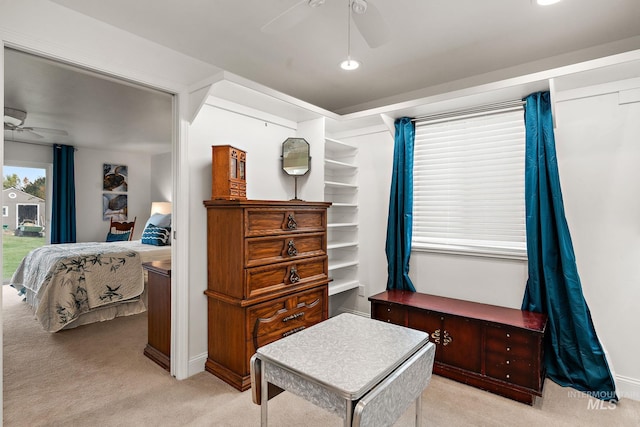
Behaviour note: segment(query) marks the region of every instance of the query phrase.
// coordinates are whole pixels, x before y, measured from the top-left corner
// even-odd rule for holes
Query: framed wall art
[[[123,192],[127,192],[128,182],[128,169],[126,165],[103,164],[103,191]]]
[[[102,204],[103,220],[107,221],[112,219],[116,221],[126,221],[128,218],[128,198],[127,194],[128,186],[128,167],[125,165],[118,165],[106,163],[103,166],[103,185]]]

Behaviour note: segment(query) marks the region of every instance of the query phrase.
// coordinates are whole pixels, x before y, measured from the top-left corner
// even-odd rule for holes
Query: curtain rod
[[[41,146],[50,147],[58,145],[66,145],[68,144],[54,143],[37,142],[29,141],[22,141],[10,139],[5,139],[4,142],[9,142],[25,144]],[[74,147],[74,151],[78,151],[78,148]]]
[[[455,120],[486,115],[516,110],[522,107],[526,102],[523,100],[513,100],[504,102],[484,105],[475,107],[428,115],[416,117],[411,121],[418,123],[431,123],[451,120]]]

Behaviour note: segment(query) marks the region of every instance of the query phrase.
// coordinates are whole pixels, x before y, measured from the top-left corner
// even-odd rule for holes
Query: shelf
[[[356,266],[360,263],[357,261],[347,261],[332,263],[330,260],[329,263],[328,270],[330,271],[351,267]]]
[[[352,247],[356,247],[358,246],[358,242],[346,242],[344,243],[340,243],[328,244],[327,249],[329,250],[334,249],[347,248]]]
[[[350,184],[338,182],[330,181],[325,181],[325,187],[335,188],[348,189],[357,189],[359,185],[355,184]]]
[[[358,214],[358,166],[356,165],[357,147],[334,139],[325,138],[325,150],[324,168],[325,174],[324,189],[325,201],[332,201],[332,207],[337,208],[329,214],[327,227],[328,231],[327,249],[331,258],[328,262],[328,269],[332,280],[329,284],[328,295],[334,295],[360,287],[358,276]]]
[[[334,160],[325,159],[325,166],[327,169],[336,170],[340,170],[349,169],[356,170],[357,166],[352,164]]]
[[[357,152],[357,147],[334,139],[329,138],[325,138],[325,144],[328,149],[332,151],[353,152]]]
[[[328,292],[329,296],[339,293],[358,288],[360,283],[356,280],[336,280],[329,283]]]
[[[358,225],[358,223],[330,223],[326,226],[329,228],[333,228],[352,227],[357,227]]]

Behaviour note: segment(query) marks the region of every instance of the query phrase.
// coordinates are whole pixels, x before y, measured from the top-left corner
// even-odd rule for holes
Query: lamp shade
[[[171,213],[172,209],[172,203],[170,202],[152,202],[151,209],[151,215],[158,213],[163,214],[167,214]]]

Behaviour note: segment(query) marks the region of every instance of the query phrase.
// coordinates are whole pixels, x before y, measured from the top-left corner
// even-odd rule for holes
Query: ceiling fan
[[[4,110],[4,130],[13,131],[26,134],[26,135],[37,138],[45,138],[38,133],[47,133],[60,136],[67,136],[68,134],[66,131],[55,129],[36,127],[29,127],[23,126],[24,122],[26,119],[27,115],[26,111],[13,108],[5,107]]]
[[[381,14],[375,5],[373,0],[348,0],[348,4],[353,13],[351,15],[358,30],[371,48],[379,47],[389,41],[389,29]],[[280,14],[263,26],[261,30],[266,33],[277,33],[286,30],[303,21],[311,15],[314,9],[323,5],[326,0],[301,0]]]

